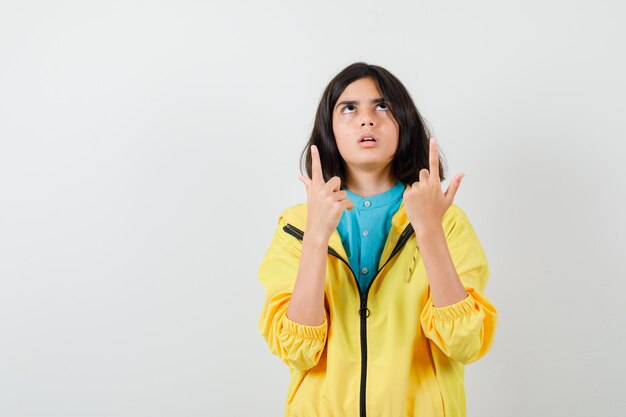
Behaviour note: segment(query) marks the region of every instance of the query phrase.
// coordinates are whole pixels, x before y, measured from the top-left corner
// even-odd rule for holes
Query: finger
[[[309,191],[311,181],[310,178],[303,176],[299,176],[299,180],[305,185],[307,192]]]
[[[321,164],[319,153],[319,151],[316,145],[312,145],[311,148],[312,170],[312,183],[319,186],[324,184],[324,181]]]
[[[439,174],[439,162],[438,147],[436,139],[433,136],[430,140],[429,163],[430,161],[430,172],[435,179],[440,181]]]
[[[337,202],[338,201],[345,200],[347,197],[347,192],[343,190],[341,190],[333,192],[333,196]]]
[[[429,171],[425,168],[424,168],[420,170],[419,175],[419,182],[422,183],[428,180],[429,178]]]
[[[450,183],[448,188],[444,194],[445,198],[452,202],[459,188],[461,181],[465,175],[466,174],[460,174],[455,177]]]
[[[324,186],[324,187],[329,189],[332,192],[339,191],[341,187],[341,178],[337,176],[333,176]]]
[[[354,202],[351,200],[348,199],[340,201],[341,206],[342,204],[343,209],[352,210],[354,206]]]

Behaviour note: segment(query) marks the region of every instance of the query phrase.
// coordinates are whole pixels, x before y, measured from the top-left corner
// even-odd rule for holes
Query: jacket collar
[[[410,223],[406,214],[404,206],[404,200],[402,200],[400,207],[392,217],[392,224],[387,241],[383,250],[383,254],[390,252],[402,233]],[[307,220],[307,203],[302,203],[286,209],[280,217],[286,223],[290,224],[304,232],[306,228]],[[336,228],[330,237],[328,245],[347,260],[347,256],[338,232]],[[409,188],[410,184],[405,184],[405,190]]]

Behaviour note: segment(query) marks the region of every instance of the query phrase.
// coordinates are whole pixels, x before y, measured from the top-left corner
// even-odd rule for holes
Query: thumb
[[[462,174],[458,175],[450,184],[445,194],[447,198],[452,202],[454,198],[462,180],[466,174]]]
[[[299,176],[299,180],[304,184],[308,193],[309,187],[309,186],[311,182],[310,178],[303,176]]]

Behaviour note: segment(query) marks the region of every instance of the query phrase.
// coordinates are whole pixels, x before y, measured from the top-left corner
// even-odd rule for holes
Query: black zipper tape
[[[381,271],[387,264],[402,248],[410,238],[413,233],[413,228],[410,222],[401,234],[399,239],[389,257],[385,262],[378,270],[370,282],[364,294],[362,292],[357,277],[347,261],[338,254],[332,247],[328,246],[328,253],[341,260],[350,270],[355,280],[359,294],[360,302],[360,307],[358,313],[360,317],[361,351],[361,373],[360,396],[360,417],[366,417],[366,391],[367,369],[367,319],[371,313],[367,306],[367,303],[369,291],[374,281]],[[305,233],[291,224],[288,224],[282,228],[286,232],[302,241]]]

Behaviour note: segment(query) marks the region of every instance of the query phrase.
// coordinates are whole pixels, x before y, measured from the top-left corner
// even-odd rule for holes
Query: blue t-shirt
[[[347,193],[347,198],[353,201],[354,205],[353,210],[344,210],[337,229],[349,260],[349,264],[356,275],[360,288],[364,292],[376,273],[380,259],[391,225],[392,218],[399,208],[402,202],[403,195],[406,185],[399,180],[390,190],[368,197],[362,197],[353,193],[348,188],[344,189]]]

